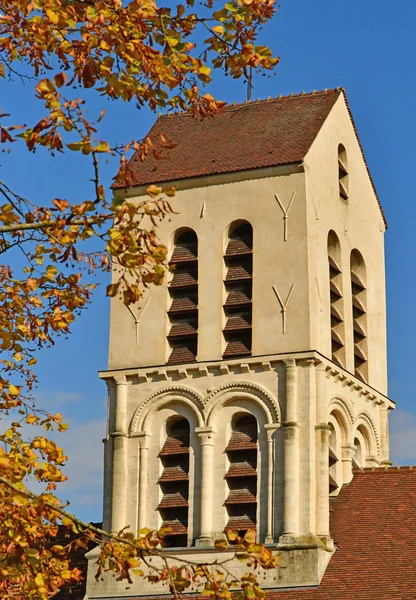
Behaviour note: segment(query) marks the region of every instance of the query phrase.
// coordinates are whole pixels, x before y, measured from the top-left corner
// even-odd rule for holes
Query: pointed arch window
[[[368,350],[367,337],[367,313],[366,309],[367,303],[366,278],[366,269],[363,257],[358,250],[353,250],[351,254],[351,286],[352,302],[353,324],[354,352],[354,374],[365,383],[368,379],[368,361],[367,354]]]
[[[246,531],[257,527],[257,472],[258,450],[258,426],[256,418],[250,414],[240,415],[235,417],[232,423],[232,432],[226,450],[229,463],[229,468],[225,476],[229,490],[225,504],[228,515],[226,530],[237,530],[240,536],[244,535]]]
[[[178,231],[175,237],[174,250],[169,265],[172,269],[174,274],[169,286],[169,292],[171,301],[168,313],[170,324],[168,335],[168,342],[170,349],[168,364],[175,364],[192,362],[196,361],[198,340],[198,241],[196,233],[190,229]]]
[[[186,547],[188,543],[188,515],[189,483],[189,462],[190,426],[187,419],[173,417],[166,423],[166,439],[159,456],[162,468],[162,473],[158,481],[162,495],[158,508],[162,521],[162,528],[169,528],[170,532],[164,538],[166,545],[170,547]]]
[[[328,255],[329,271],[330,293],[330,310],[331,332],[331,356],[333,361],[340,366],[344,367],[345,363],[345,335],[344,312],[341,261],[341,252],[340,243],[338,238],[334,231],[330,231],[328,237]]]
[[[226,294],[226,301],[224,305],[224,310],[226,322],[223,333],[225,341],[225,350],[223,354],[223,358],[250,356],[252,348],[252,302],[253,232],[252,227],[247,221],[238,221],[230,225],[229,229],[228,242],[224,258],[226,270],[225,284]]]
[[[348,169],[347,154],[344,146],[341,143],[338,147],[338,168],[339,190],[339,194],[342,201],[348,201]]]

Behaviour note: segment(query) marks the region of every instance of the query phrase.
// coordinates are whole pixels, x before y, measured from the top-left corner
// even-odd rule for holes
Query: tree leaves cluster
[[[248,77],[250,69],[271,70],[277,62],[267,47],[256,44],[259,28],[270,20],[275,10],[273,0],[231,0],[219,6],[211,0],[195,9],[193,0],[171,6],[158,6],[155,0],[0,0],[0,84],[2,88],[0,118],[0,146],[8,152],[21,145],[28,153],[45,152],[53,155],[76,152],[91,168],[91,194],[73,203],[65,197],[48,198],[41,204],[22,196],[4,177],[0,180],[0,297],[0,416],[7,426],[0,436],[0,597],[13,598],[17,588],[22,597],[45,600],[64,585],[78,581],[82,573],[70,567],[69,557],[75,545],[86,545],[92,540],[102,545],[98,572],[110,570],[129,583],[132,571],[140,571],[149,556],[163,556],[163,565],[149,575],[156,581],[167,581],[175,598],[193,583],[201,584],[207,597],[230,599],[238,583],[245,598],[262,597],[254,577],[249,575],[239,582],[231,581],[225,565],[170,564],[168,555],[160,552],[164,533],[142,531],[134,536],[126,531],[112,536],[70,515],[56,493],[57,485],[66,479],[62,469],[66,460],[64,452],[47,433],[54,429],[62,432],[67,429],[61,414],[51,414],[36,403],[36,353],[70,332],[73,322],[89,304],[95,287],[89,276],[95,271],[109,271],[114,264],[112,280],[106,291],[110,297],[120,294],[126,305],[139,302],[145,286],[162,284],[166,265],[166,249],[157,239],[157,223],[172,212],[173,188],[149,186],[146,201],[115,200],[102,184],[101,165],[103,158],[119,157],[118,181],[127,187],[131,181],[127,159],[133,151],[143,161],[149,154],[159,160],[174,144],[164,135],[114,145],[100,133],[105,110],[91,120],[88,104],[90,97],[127,101],[156,110],[189,111],[196,119],[212,115],[224,106],[202,88],[211,81],[212,69],[219,69],[234,78]],[[13,106],[8,106],[7,87],[11,79],[25,81],[21,94],[37,100],[44,116],[35,119],[30,109],[25,123],[15,121]],[[248,534],[232,547],[239,557],[253,566],[273,567],[275,559]],[[59,526],[77,533],[76,541],[56,543]],[[36,494],[28,489],[34,482],[44,490]],[[24,266],[14,267],[16,252]]]

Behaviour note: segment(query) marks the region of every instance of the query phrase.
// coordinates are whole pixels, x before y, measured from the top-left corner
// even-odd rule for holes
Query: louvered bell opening
[[[225,280],[226,284],[229,284],[238,281],[242,281],[251,280],[252,275],[251,272],[252,266],[250,261],[243,264],[239,264],[235,265],[232,264],[228,266]]]
[[[331,327],[335,327],[341,323],[342,323],[342,318],[340,313],[335,307],[331,306]]]
[[[341,180],[339,183],[339,192],[341,199],[346,200],[348,200],[348,194],[345,186]]]
[[[237,239],[230,239],[227,246],[226,250],[225,257],[230,258],[237,256],[251,255],[252,251],[252,242],[250,237],[246,236],[245,238]]]
[[[353,322],[354,342],[356,344],[360,343],[363,339],[365,339],[366,335],[363,329],[359,323],[355,320]]]
[[[241,334],[231,333],[224,331],[226,342],[226,348],[223,355],[223,358],[231,358],[244,357],[251,356],[251,329],[249,332],[245,332]]]
[[[331,475],[329,477],[329,493],[332,493],[337,490],[339,486],[337,484]]]
[[[348,175],[348,172],[346,167],[343,162],[339,159],[338,161],[339,175],[339,179],[341,179],[347,175]]]
[[[237,308],[241,309],[242,307],[247,308],[251,308],[251,302],[252,304],[251,295],[251,286],[240,286],[236,289],[230,290],[227,296],[225,304],[223,309],[226,309],[226,314],[230,314],[227,311],[229,309]]]
[[[360,300],[355,296],[354,295],[352,299],[353,307],[353,314],[354,318],[358,318],[364,314],[366,312],[364,307]]]
[[[235,314],[232,312],[230,312],[226,324],[224,331],[232,331],[251,330],[251,313],[241,313]]]
[[[187,545],[188,504],[189,490],[189,453],[190,431],[189,422],[185,419],[173,419],[167,423],[167,437],[159,456],[163,466],[163,470],[158,482],[161,488],[162,496],[158,508],[163,521],[162,528],[170,528],[164,536],[165,545],[172,547],[182,547]]]
[[[249,529],[256,529],[257,499],[257,420],[251,415],[243,415],[233,422],[232,431],[226,450],[229,461],[229,468],[225,476],[228,484],[229,492],[225,502],[229,518],[225,530],[236,530],[241,537]]]
[[[192,263],[197,261],[197,243],[193,242],[187,244],[177,245],[174,250],[170,261],[170,265],[176,265],[188,263]]]
[[[361,372],[360,368],[356,368],[354,373],[357,379],[358,379],[364,383],[366,383],[365,377],[364,376]]]
[[[176,237],[175,246],[170,263],[173,269],[173,276],[169,286],[169,291],[171,298],[171,302],[168,313],[171,324],[167,337],[168,342],[171,348],[167,364],[182,364],[195,362],[197,355],[198,329],[198,243],[196,233],[190,229],[182,232]]]
[[[329,256],[328,259],[329,260],[330,276],[333,277],[341,273],[341,269],[338,264],[333,258]]]
[[[329,465],[330,467],[337,463],[338,461],[338,459],[333,450],[330,447],[329,452]]]
[[[332,361],[338,366],[342,368],[343,368],[343,364],[341,362],[338,358],[335,352],[333,352],[332,355]]]
[[[343,341],[336,331],[332,330],[331,331],[332,346],[338,349],[339,349],[344,345]]]
[[[330,281],[330,286],[331,302],[335,302],[342,297],[342,293],[341,293],[340,289],[334,281]]]
[[[198,273],[197,269],[189,270],[182,266],[174,271],[173,277],[169,285],[170,290],[196,287],[198,282]]]
[[[361,278],[355,272],[351,271],[351,278],[353,294],[357,294],[366,289],[364,284]]]
[[[362,350],[357,343],[354,346],[354,356],[356,365],[359,366],[365,362],[366,362],[367,358]]]

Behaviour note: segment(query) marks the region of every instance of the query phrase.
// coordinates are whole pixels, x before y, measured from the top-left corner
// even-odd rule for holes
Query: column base
[[[196,539],[195,543],[195,547],[201,548],[202,547],[206,548],[209,547],[214,547],[214,542],[212,537],[208,536],[201,536],[200,538]]]
[[[267,546],[268,545],[274,544],[274,541],[273,536],[269,535],[267,535],[264,542]]]
[[[333,543],[331,538],[326,536],[317,536],[316,534],[308,533],[303,534],[297,533],[284,533],[279,538],[279,548],[288,549],[297,549],[320,548],[325,545],[326,549],[331,550],[333,549]]]

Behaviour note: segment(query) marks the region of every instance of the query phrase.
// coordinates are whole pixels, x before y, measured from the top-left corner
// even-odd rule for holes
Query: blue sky
[[[412,301],[416,291],[416,284],[413,278],[416,250],[414,239],[416,212],[413,181],[416,131],[414,62],[416,57],[416,3],[412,0],[403,0],[395,4],[382,0],[282,0],[282,6],[275,18],[263,31],[262,42],[267,44],[282,58],[274,76],[255,77],[253,98],[342,86],[346,89],[364,149],[389,225],[386,241],[390,396],[397,402],[397,409],[391,419],[391,453],[393,461],[403,464],[416,462],[416,375],[413,371],[416,319]],[[106,367],[109,307],[101,285],[91,307],[76,324],[69,339],[61,340],[39,357],[39,397],[49,409],[62,411],[70,425],[70,431],[61,438],[69,458],[68,473],[71,481],[62,488],[61,496],[71,500],[71,508],[85,519],[97,520],[101,519],[102,442],[105,433],[106,387],[97,377],[97,371]],[[30,157],[15,149],[11,155],[0,154],[0,176],[23,195],[45,202],[56,196],[73,200],[89,197],[88,168],[73,155],[68,159],[49,160],[42,151]],[[106,136],[112,140],[122,141],[142,137],[155,118],[146,111],[137,111],[134,106],[107,102],[105,123]],[[26,119],[28,106],[21,82],[7,85],[0,94],[0,108]],[[246,92],[243,82],[220,77],[210,87],[211,93],[229,102],[244,101]],[[110,184],[115,166],[103,164],[106,182]],[[105,285],[105,276],[98,279]]]

